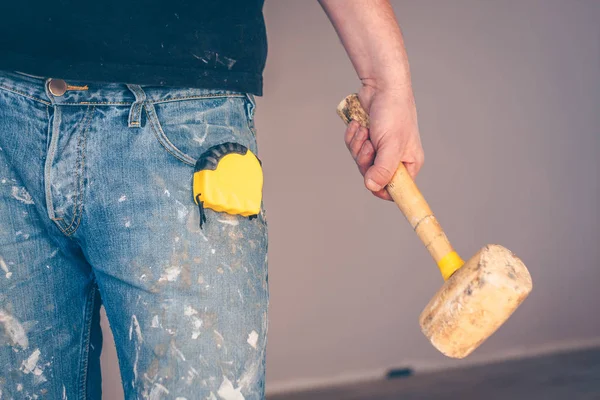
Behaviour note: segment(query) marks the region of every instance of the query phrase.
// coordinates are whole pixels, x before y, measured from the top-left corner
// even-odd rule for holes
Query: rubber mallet
[[[423,333],[437,349],[447,356],[455,358],[463,358],[467,356],[496,331],[513,313],[533,289],[531,277],[524,263],[510,251],[499,245],[487,245],[465,263],[454,250],[427,203],[402,163],[398,168],[386,189],[400,209],[437,264],[445,281],[442,287],[430,301],[420,315],[420,324]],[[364,127],[369,128],[369,118],[361,106],[357,94],[348,95],[338,106],[337,112],[347,125],[354,119]]]

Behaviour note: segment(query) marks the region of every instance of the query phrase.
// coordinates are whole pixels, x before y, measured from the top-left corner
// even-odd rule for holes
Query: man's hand
[[[380,198],[391,200],[385,188],[400,164],[404,163],[409,173],[414,179],[423,164],[424,156],[421,144],[407,58],[402,35],[391,6],[388,0],[319,0],[339,36],[362,83],[362,87],[359,92],[359,100],[370,118],[370,129],[359,128],[358,123],[350,122],[345,134],[345,141],[365,180],[365,186]]]
[[[365,179],[365,185],[373,194],[382,199],[391,200],[390,196],[384,188],[389,183],[399,164],[403,162],[411,176],[415,178],[424,162],[424,155],[419,134],[416,110],[411,90],[391,91],[380,91],[365,84],[358,94],[361,104],[370,117],[370,130],[360,126],[356,121],[352,121],[348,126],[345,133],[345,142],[361,173]]]

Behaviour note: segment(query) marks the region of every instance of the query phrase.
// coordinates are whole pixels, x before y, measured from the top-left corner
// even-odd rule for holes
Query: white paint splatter
[[[256,349],[258,337],[258,333],[254,330],[249,334],[247,341],[254,349]]]
[[[195,378],[200,376],[198,372],[195,368],[190,366],[190,370],[189,368],[188,373],[186,380],[187,385],[191,385],[194,379]]]
[[[168,196],[166,197],[170,197],[171,196],[169,190],[165,189],[164,194]]]
[[[222,346],[224,342],[224,338],[221,333],[216,330],[213,330],[214,334],[215,340],[217,344],[217,348],[220,349]]]
[[[19,346],[23,349],[28,349],[28,339],[26,335],[25,330],[18,320],[11,315],[7,313],[3,310],[0,310],[0,324],[3,324],[5,333],[8,337],[12,344],[15,344]]]
[[[208,400],[218,400],[215,396],[213,392],[210,392],[210,395],[205,399]]]
[[[238,379],[237,383],[240,389],[249,388],[254,384],[255,384],[257,375],[258,375],[261,364],[259,361],[255,361],[251,366],[247,368],[243,375]]]
[[[241,387],[234,388],[232,382],[224,375],[223,381],[218,390],[217,393],[223,400],[245,400],[244,396],[241,393]]]
[[[190,368],[189,372],[188,370],[187,383],[189,385],[191,385],[194,379],[195,378],[200,376],[200,375],[196,369],[197,368],[191,367]]]
[[[198,232],[201,236],[205,242],[208,242],[208,239],[201,230],[200,230],[195,231]]]
[[[213,249],[211,249],[211,253],[214,254],[216,253],[216,251],[213,247]]]
[[[2,179],[1,183],[2,182],[4,184],[7,182],[6,179]]]
[[[141,281],[145,281],[147,277],[146,274],[142,274],[139,278]]]
[[[170,282],[176,281],[181,272],[181,267],[179,266],[172,266],[168,268],[167,268],[161,276],[158,281],[159,282],[169,281]]]
[[[127,196],[126,195],[122,195],[118,200],[118,202],[123,202],[127,200]]]
[[[143,342],[143,338],[140,326],[138,321],[136,315],[132,315],[129,333],[129,340],[132,341],[133,339],[133,333],[135,330],[137,340],[136,349],[135,359],[133,369],[134,375],[134,379],[132,385],[135,389],[135,382],[137,379],[137,367],[139,359],[139,355],[141,344]]]
[[[203,323],[203,321],[199,318],[193,315],[192,320],[193,329],[192,334],[192,339],[196,339],[200,336]]]
[[[35,375],[36,371],[34,371],[34,374],[33,381],[35,385],[38,385],[44,382],[47,382],[47,380],[44,375],[41,374],[41,370],[39,370],[39,375]]]
[[[5,272],[5,276],[8,280],[12,276],[12,272],[10,272],[6,263],[2,257],[0,255],[0,268]],[[0,321],[1,323],[1,319]]]
[[[34,204],[34,203],[31,196],[27,191],[26,189],[22,187],[20,188],[16,186],[13,186],[11,191],[12,197],[20,201],[25,204]]]
[[[68,400],[67,398],[66,389],[66,388],[63,384],[62,389],[63,387],[62,396],[62,400]]]
[[[184,315],[186,316],[190,316],[198,314],[198,311],[196,310],[192,307],[188,305],[187,305],[184,310]]]
[[[177,217],[180,222],[185,222],[185,220],[189,212],[188,208],[183,204],[177,200],[174,201],[177,203]]]
[[[162,385],[158,383],[154,383],[154,386],[151,391],[149,395],[148,400],[159,400],[161,397],[161,393],[168,394],[169,394],[169,391]]]
[[[17,391],[19,392],[23,390],[23,385],[21,384],[17,384]]]
[[[133,338],[133,332],[135,331],[137,338],[138,342],[143,343],[143,337],[142,335],[140,326],[138,321],[136,315],[132,315],[129,333],[129,336],[130,342]]]
[[[24,239],[27,240],[30,236],[29,234],[25,234],[21,231],[17,231],[15,234],[16,236],[20,236]]]
[[[154,315],[151,323],[151,327],[154,328],[159,328],[160,326],[159,320],[157,315]]]
[[[131,226],[131,222],[130,218],[126,218],[125,221],[125,227],[129,228]]]
[[[194,53],[191,53],[193,57],[194,57],[199,60],[200,60],[206,64],[208,64],[208,61],[205,59],[201,57]]]
[[[175,346],[174,342],[171,342],[171,347],[173,351],[182,361],[186,361],[186,359],[182,352]]]
[[[218,222],[229,225],[233,226],[237,226],[239,225],[239,221],[236,219],[230,219],[226,220],[222,219],[218,219]]]
[[[37,366],[41,353],[39,349],[35,349],[32,354],[28,358],[28,359],[23,361],[20,370],[25,374],[33,373],[33,374],[38,376],[42,374],[43,371]]]
[[[219,54],[215,52],[215,59],[216,63],[224,65],[229,69],[227,70],[231,70],[233,66],[237,61],[228,57],[220,55]]]
[[[184,314],[186,316],[191,317],[192,321],[193,330],[192,333],[192,339],[196,339],[200,336],[201,332],[201,328],[203,324],[203,322],[198,316],[197,318],[198,313],[199,312],[192,307],[188,305],[188,306],[185,307]]]

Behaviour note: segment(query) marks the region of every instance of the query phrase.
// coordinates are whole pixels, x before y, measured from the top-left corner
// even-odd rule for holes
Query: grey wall
[[[479,360],[543,348],[575,345],[600,339],[598,285],[600,281],[600,223],[597,207],[600,196],[599,172],[600,130],[600,2],[595,0],[457,1],[393,1],[407,41],[426,161],[417,181],[458,251],[467,259],[486,243],[500,243],[514,251],[529,266],[534,282],[534,292],[508,322],[472,356]],[[269,0],[265,8],[270,45],[264,97],[258,100],[257,120],[260,150],[266,174],[265,196],[270,227],[270,278],[271,298],[267,381],[271,390],[366,375],[388,367],[410,365],[434,367],[457,365],[436,352],[419,332],[418,315],[442,282],[437,269],[395,206],[369,195],[343,143],[343,125],[335,113],[335,106],[347,94],[358,90],[358,81],[333,30],[316,1]],[[114,352],[109,347],[104,355],[106,398],[117,398],[118,384]]]

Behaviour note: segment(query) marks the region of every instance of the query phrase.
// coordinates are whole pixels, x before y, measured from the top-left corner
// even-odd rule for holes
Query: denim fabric
[[[237,142],[257,153],[253,119],[255,103],[251,95],[224,91],[67,82],[71,87],[62,97],[50,94],[46,79],[2,71],[0,75],[0,399],[100,399],[100,358],[102,343],[99,319],[100,304],[104,305],[115,340],[126,399],[263,399],[264,385],[268,297],[267,262],[267,227],[264,212],[254,219],[206,210],[207,221],[200,230],[198,209],[192,197],[193,162],[209,147],[224,142]]]

